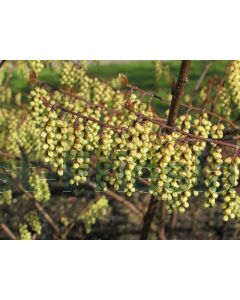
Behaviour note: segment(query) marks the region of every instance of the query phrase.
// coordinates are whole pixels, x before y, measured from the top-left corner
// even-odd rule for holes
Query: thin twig
[[[9,238],[9,239],[13,240],[17,240],[17,238],[7,225],[5,223],[1,223],[1,227],[4,232]]]
[[[73,93],[60,88],[56,87],[51,84],[38,80],[36,82],[43,86],[47,86],[52,89],[55,90],[79,100],[83,101],[84,104],[89,106],[96,107],[97,106],[92,103],[88,102],[82,97]],[[225,122],[234,128],[240,128],[240,126],[236,124],[232,121],[223,116],[206,109],[205,108],[205,112],[209,115],[213,116],[218,119],[224,122]],[[170,103],[170,101],[156,94],[147,92],[143,90],[136,86],[130,84],[128,85],[132,90],[136,90],[145,95],[147,95],[156,99],[161,100],[161,101]],[[184,107],[194,112],[202,112],[202,108],[187,104],[183,103],[180,103],[180,106]],[[100,104],[96,105],[99,107],[106,108],[104,105]],[[120,113],[122,112],[114,110],[110,112],[113,113]]]
[[[173,119],[177,117],[176,110],[173,108],[171,109],[169,115],[170,115],[168,119],[167,124],[164,124],[161,120],[154,118],[147,117],[147,116],[139,112],[134,112],[128,108],[126,107],[125,107],[130,113],[134,114],[139,117],[143,120],[146,120],[158,125],[162,126],[163,128],[167,129],[168,133],[173,131],[181,133],[186,136],[188,136],[192,141],[196,140],[196,141],[200,140],[232,148],[236,149],[240,148],[239,147],[233,144],[213,139],[207,138],[201,136],[197,136],[193,134],[184,131],[178,128],[171,125],[168,125],[168,123],[171,124]],[[128,131],[128,127],[120,127],[108,124],[105,123],[99,120],[89,116],[84,115],[66,108],[62,105],[58,104],[51,106],[55,109],[58,108],[62,111],[83,119],[87,121],[97,122],[100,126],[113,129],[113,130],[122,131]],[[50,105],[48,101],[44,98],[43,97],[43,102],[46,106]],[[177,94],[181,95],[182,91],[181,92],[178,88],[177,90]],[[179,109],[179,104],[180,103],[174,99],[174,101],[176,101],[176,106],[177,104]],[[201,110],[202,111],[203,110],[199,108],[199,110]]]
[[[91,121],[96,123],[103,127],[108,128],[112,128],[110,129],[117,130],[125,131],[128,129],[125,127],[120,127],[108,124],[105,123],[100,120],[97,119],[93,117],[84,115],[78,112],[75,112],[69,109],[68,109],[62,105],[58,104],[55,104],[51,106],[49,101],[45,98],[43,96],[42,100],[45,105],[49,107],[52,107],[52,109],[59,109],[63,112],[65,112],[75,116],[80,119],[82,119],[86,121]]]
[[[216,113],[212,112],[209,110],[205,109],[204,112],[205,112],[209,115],[214,117],[221,121],[222,121],[228,124],[232,127],[238,129],[240,128],[240,126],[236,124],[232,121],[227,118]],[[183,103],[180,103],[180,106],[184,107],[193,112],[199,112],[201,113],[203,109],[202,108],[187,104]],[[169,102],[169,100],[164,99],[160,96],[156,94],[153,94],[153,96],[154,98],[165,102]]]
[[[59,237],[60,235],[60,230],[53,220],[50,216],[38,202],[34,202],[34,204],[36,208],[43,216],[46,220],[56,233]]]
[[[197,92],[199,89],[203,80],[204,80],[208,72],[212,65],[212,62],[207,62],[209,63],[205,64],[205,67],[195,86],[194,91],[195,92]]]
[[[60,230],[51,217],[38,202],[35,201],[34,204],[37,210],[42,214],[45,219],[53,229],[58,236],[60,236]],[[32,199],[34,198],[31,192],[26,191],[22,185],[23,184],[18,183],[18,186],[21,191],[29,198],[27,199]]]
[[[140,218],[143,218],[143,215],[136,206],[120,195],[110,190],[106,190],[108,191],[104,191],[105,194],[113,198],[117,201],[125,206],[129,209],[136,215]],[[86,184],[91,187],[95,190],[96,190],[97,185],[93,182],[88,181]]]

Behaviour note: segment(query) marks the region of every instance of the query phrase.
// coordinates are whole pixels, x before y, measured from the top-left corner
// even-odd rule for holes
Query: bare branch
[[[183,93],[184,87],[188,80],[188,72],[191,62],[192,61],[182,61],[180,71],[176,85],[176,86],[174,89],[171,103],[168,117],[167,124],[168,126],[173,127],[175,126],[175,123],[179,109],[180,105],[180,101],[182,93]]]
[[[143,227],[140,235],[140,239],[143,240],[147,240],[150,228],[151,228],[151,224],[156,211],[157,205],[159,201],[153,196],[152,196],[149,203],[147,211],[143,219]]]
[[[184,89],[185,83],[186,85],[188,73],[191,61],[182,61],[180,70],[176,86],[174,89],[171,104],[169,113],[167,123],[165,127],[169,133],[172,131],[171,128],[175,127],[175,123],[180,105],[180,99]],[[152,221],[155,213],[158,201],[152,197],[149,204],[148,209],[144,217],[144,223],[140,237],[140,239],[147,239]],[[162,204],[161,211],[160,238],[165,240],[165,226],[164,226],[166,210],[166,204],[164,201]]]
[[[204,69],[195,86],[194,91],[195,92],[197,92],[199,89],[203,80],[204,80],[208,72],[211,67],[213,62],[212,61],[206,64]]]
[[[7,225],[5,223],[1,223],[1,227],[5,234],[12,240],[17,240],[17,238]]]
[[[50,216],[38,202],[35,202],[34,204],[36,208],[43,216],[46,220],[56,233],[58,235],[60,235],[60,230],[53,220]]]

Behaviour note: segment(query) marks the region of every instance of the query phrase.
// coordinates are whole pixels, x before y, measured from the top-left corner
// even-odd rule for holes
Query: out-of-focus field
[[[156,91],[160,91],[165,92],[165,90],[169,88],[169,84],[164,76],[163,76],[158,84],[156,84],[154,66],[153,61],[133,61],[126,63],[121,63],[113,64],[115,63],[100,65],[93,65],[89,68],[89,73],[107,79],[111,78],[118,75],[120,73],[126,74],[128,78],[131,83],[140,87],[144,89]],[[186,91],[187,93],[193,90],[196,83],[206,64],[206,61],[192,61],[188,85],[187,84]],[[220,76],[223,74],[227,64],[227,61],[214,61],[206,77],[205,82],[212,76]],[[179,70],[181,62],[179,61],[165,61],[169,66],[174,79],[176,80]]]
[[[110,79],[118,76],[119,73],[125,73],[131,83],[144,89],[166,93],[166,90],[170,89],[168,80],[163,75],[160,81],[156,84],[155,75],[155,71],[153,61],[141,61],[121,62],[113,63],[112,60],[110,64],[103,63],[102,65],[100,60],[99,62],[91,62],[89,66],[89,74],[98,76],[104,79]],[[196,83],[205,66],[206,61],[192,61],[189,79],[186,89],[186,93],[190,92],[193,90]],[[206,82],[211,76],[220,76],[223,74],[227,64],[227,61],[214,61],[204,81]],[[44,69],[39,75],[40,79],[51,83],[57,85],[59,84],[59,76],[48,69]],[[26,83],[15,74],[11,81],[11,86],[14,88],[28,89]],[[166,61],[170,68],[170,71],[174,79],[176,80],[180,65],[180,61]]]

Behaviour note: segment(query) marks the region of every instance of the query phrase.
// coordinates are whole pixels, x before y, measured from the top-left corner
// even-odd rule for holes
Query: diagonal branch
[[[1,228],[4,232],[9,238],[9,239],[14,240],[18,239],[17,238],[15,235],[5,223],[2,223],[0,224]]]
[[[205,66],[203,71],[196,84],[193,92],[197,92],[199,89],[203,80],[204,80],[208,72],[211,67],[213,62],[211,61],[209,62],[205,65]]]

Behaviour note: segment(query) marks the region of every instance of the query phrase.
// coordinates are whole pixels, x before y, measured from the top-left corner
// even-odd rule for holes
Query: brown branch
[[[174,233],[178,218],[178,211],[174,211],[172,215],[171,216],[169,232],[169,237],[170,239],[174,239]]]
[[[141,222],[143,222],[144,216],[144,214],[132,203],[125,198],[111,190],[108,190],[104,192],[103,193],[120,203],[125,206],[138,217]],[[93,182],[89,181],[85,183],[95,190],[96,188],[96,184]],[[150,224],[150,226],[153,231],[157,231],[157,227],[153,224]],[[142,181],[148,185],[150,184],[144,180],[145,181]]]
[[[151,227],[152,221],[156,211],[158,202],[160,202],[153,196],[152,195],[148,206],[147,211],[143,219],[143,227],[140,236],[140,240],[147,240],[148,238],[149,231]]]
[[[175,128],[175,123],[180,105],[180,99],[184,89],[184,87],[188,79],[187,77],[191,61],[182,61],[180,70],[176,86],[174,89],[168,117],[167,123],[165,127],[168,129],[167,132],[171,132],[171,128]],[[152,197],[149,204],[148,209],[144,217],[144,223],[140,237],[140,239],[147,239],[149,234],[150,226],[154,216],[156,209],[158,201]],[[165,223],[166,206],[166,202],[163,202],[161,208],[160,232],[160,238],[165,240],[165,226],[164,221]]]
[[[176,127],[169,125],[168,123],[166,124],[163,123],[162,120],[155,119],[148,117],[141,113],[132,111],[127,108],[125,108],[129,110],[130,113],[134,114],[139,117],[143,120],[147,120],[164,128],[168,130],[168,132],[172,132],[173,131],[181,133],[186,136],[187,136],[192,139],[190,140],[193,141],[199,141],[199,140],[216,144],[236,149],[240,148],[234,144],[225,142],[222,141],[195,135],[184,131]],[[90,117],[77,113],[65,108],[60,105],[56,106],[62,110],[62,111],[67,112],[80,118],[82,118],[86,120],[90,120],[97,123],[102,126],[104,127],[108,127],[114,130],[124,131],[128,131],[128,128],[124,127],[120,127],[107,124],[99,120],[92,117]],[[175,116],[171,115],[169,123],[172,122],[173,118],[177,116],[178,115]],[[175,111],[173,114],[175,115]]]
[[[60,230],[53,220],[50,216],[38,202],[35,202],[34,204],[36,208],[43,216],[49,224],[53,229],[58,236],[60,236]]]
[[[218,98],[220,94],[221,90],[224,85],[226,78],[230,71],[231,67],[233,63],[232,61],[230,62],[229,62],[226,68],[223,76],[219,82],[217,88],[216,94],[214,99],[213,102],[212,106],[213,108],[215,104],[216,105]],[[213,109],[212,107],[211,112]]]
[[[175,126],[175,123],[179,109],[180,105],[180,101],[182,93],[183,93],[184,87],[188,80],[188,72],[191,62],[192,61],[182,61],[182,62],[178,78],[176,85],[174,89],[171,103],[168,117],[167,121],[167,125],[173,127]]]
[[[195,86],[193,93],[194,91],[194,93],[198,91],[200,87],[202,82],[205,78],[208,72],[212,65],[212,62],[208,62],[205,66],[205,67]]]
[[[182,62],[177,82],[176,86],[174,89],[169,113],[167,123],[168,126],[174,127],[175,125],[180,105],[180,100],[184,90],[185,84],[187,83],[188,79],[188,74],[191,62],[192,61],[182,61]],[[161,208],[160,231],[159,229],[160,240],[161,239],[166,239],[165,235],[166,207],[166,202],[163,202]],[[171,131],[171,129],[168,129],[169,134]]]
[[[240,129],[240,126],[224,116],[221,115],[205,108],[204,107],[204,112],[205,112],[210,116],[212,116],[216,118],[220,121],[222,121],[228,124],[232,127],[236,129]],[[161,101],[165,102],[170,103],[170,100],[164,98],[154,93],[153,94],[145,91],[138,87],[130,84],[127,85],[132,89],[130,90],[134,91],[135,90],[139,92],[143,95],[147,95]],[[180,106],[184,107],[188,109],[188,111],[190,111],[198,113],[202,113],[203,109],[203,108],[198,107],[191,104],[180,103]],[[218,84],[217,92],[216,99],[221,88],[223,84],[227,74],[228,74],[231,63],[229,63],[225,71],[222,79]],[[211,79],[210,83],[212,81]],[[216,100],[212,101],[215,103],[214,101]]]
[[[9,238],[9,239],[13,240],[17,240],[17,238],[7,225],[5,223],[1,223],[1,227],[4,232]]]
[[[58,236],[61,237],[60,232],[60,230],[51,217],[38,202],[35,201],[34,204],[36,208],[42,215],[49,224],[53,229]],[[21,183],[18,183],[18,186],[21,191],[29,198],[27,199],[32,199],[34,198],[32,194],[32,193],[29,192],[25,190]]]
[[[150,118],[141,113],[136,113],[134,114],[141,117],[141,118],[151,122],[159,125],[164,128],[169,129],[170,132],[174,131],[177,132],[181,133],[186,136],[190,138],[185,140],[188,141],[203,141],[211,143],[216,144],[223,146],[232,148],[237,150],[240,148],[236,145],[231,143],[223,142],[225,141],[210,138],[206,138],[201,136],[197,136],[193,134],[186,132],[182,130],[177,127],[173,127],[166,124],[164,124],[160,121],[159,120]]]
[[[236,124],[232,121],[223,116],[220,115],[216,113],[209,111],[211,110],[204,109],[204,113],[205,112],[209,115],[214,117],[221,121],[222,121],[228,124],[232,127],[238,129],[240,128],[240,126]],[[200,112],[200,114],[203,110],[202,108],[190,105],[184,103],[180,103],[180,106],[187,108],[190,111],[196,112]],[[164,100],[162,97],[155,94],[153,94],[153,97],[159,100],[169,102],[168,100]]]
[[[117,201],[125,206],[129,209],[136,215],[140,218],[144,217],[143,216],[143,214],[139,211],[137,207],[126,199],[120,195],[110,190],[106,190],[108,191],[104,191],[104,195],[105,194],[113,198]],[[96,191],[96,184],[93,182],[89,181],[85,183]]]
[[[39,80],[35,81],[40,84],[42,86],[46,86],[62,93],[63,94],[67,95],[79,100],[83,101],[84,104],[90,106],[94,107],[99,106],[97,107],[107,108],[103,105],[99,104],[95,105],[92,103],[87,103],[85,98],[79,96],[74,93],[68,91],[54,86],[55,85],[53,85]],[[170,101],[156,94],[154,94],[147,92],[136,86],[134,86],[129,83],[128,85],[132,90],[136,90],[138,91],[142,94],[147,95],[156,99],[166,102],[170,103]],[[227,123],[234,128],[240,128],[240,126],[236,124],[232,121],[223,116],[220,115],[209,110],[205,109],[204,111],[209,115],[216,117],[218,119]],[[180,106],[185,107],[189,110],[196,112],[202,112],[202,108],[196,107],[195,106],[183,103],[180,103]],[[120,113],[120,111],[113,110],[111,113]],[[228,68],[225,72],[224,76],[225,78]]]
[[[172,108],[172,111],[170,111],[168,119],[167,124],[164,124],[161,119],[151,118],[139,112],[134,112],[127,107],[125,107],[130,113],[134,114],[139,117],[143,120],[147,120],[164,128],[168,130],[168,132],[172,132],[173,131],[181,133],[186,136],[191,137],[191,141],[197,140],[195,141],[201,140],[203,141],[221,145],[236,149],[240,148],[239,147],[233,144],[213,139],[207,138],[201,136],[197,136],[193,134],[184,131],[176,127],[170,125],[168,124],[173,123],[174,118],[178,117],[177,116],[177,112],[175,108]],[[62,111],[83,119],[87,121],[92,121],[98,123],[100,126],[113,129],[113,130],[124,131],[128,131],[128,127],[120,127],[108,124],[105,123],[99,120],[92,117],[83,115],[79,113],[66,108],[60,104],[56,104],[52,106],[52,110],[58,108]],[[47,106],[50,106],[49,102],[44,98],[42,99],[43,103]],[[178,106],[179,109],[179,101],[176,97],[172,99],[175,101]],[[176,90],[177,94],[181,95],[182,91],[178,89]],[[203,110],[199,108],[199,110],[201,110],[202,111]],[[183,84],[185,84],[184,81]]]
[[[232,127],[237,129],[240,128],[240,126],[227,118],[223,116],[206,109],[204,109],[204,112],[205,112],[209,115],[214,117],[221,121],[222,121],[228,124]],[[190,104],[180,103],[180,106],[183,107],[187,108],[190,112],[191,111],[198,113],[201,113],[203,110],[202,108],[194,106]],[[149,94],[145,92],[139,88],[135,86],[133,86],[132,88],[134,91],[134,89],[142,93],[144,93],[147,95],[152,95],[153,97],[154,98],[161,101],[170,103],[170,101],[156,94]]]
[[[45,100],[47,99],[43,97],[42,100],[45,105],[52,108],[54,110],[58,108],[63,112],[65,112],[75,116],[80,119],[82,119],[86,121],[91,121],[96,123],[103,127],[110,128],[114,130],[119,130],[123,131],[125,130],[126,132],[127,128],[125,127],[120,127],[108,124],[105,123],[93,117],[84,115],[78,112],[75,112],[71,110],[66,108],[62,105],[58,104],[55,104],[51,106],[49,101]]]

